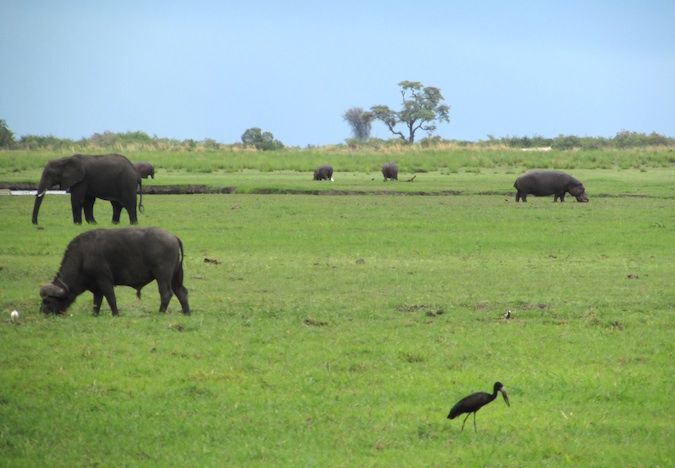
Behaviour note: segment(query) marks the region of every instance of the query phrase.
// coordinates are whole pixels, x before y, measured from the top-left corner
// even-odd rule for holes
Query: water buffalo
[[[575,178],[565,172],[549,170],[532,170],[518,177],[513,185],[517,189],[516,202],[521,201],[526,202],[528,193],[537,196],[543,196],[554,195],[554,202],[559,199],[564,202],[565,193],[569,193],[576,198],[578,202],[589,202],[583,184]]]
[[[333,176],[333,170],[332,166],[328,165],[322,165],[315,169],[313,176],[313,180],[327,180],[334,181]]]
[[[398,180],[398,169],[395,163],[385,163],[381,170],[385,181],[390,180]]]
[[[42,300],[41,311],[45,313],[64,313],[80,294],[87,290],[93,293],[93,313],[98,316],[103,296],[107,301],[114,316],[118,314],[114,289],[116,285],[130,286],[139,292],[142,287],[156,279],[161,299],[160,312],[165,312],[173,293],[177,296],[184,314],[190,314],[186,289],[183,285],[183,247],[180,238],[158,228],[126,228],[124,229],[96,229],[79,234],[68,244],[59,269],[52,282],[41,287],[40,294]]]

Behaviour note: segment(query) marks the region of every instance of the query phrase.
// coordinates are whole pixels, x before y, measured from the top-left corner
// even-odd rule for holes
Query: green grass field
[[[514,204],[511,186],[521,168],[497,166],[473,170],[431,167],[412,183],[383,184],[373,170],[342,172],[332,186],[306,181],[308,171],[164,171],[155,184],[199,183],[239,187],[240,194],[146,196],[141,226],[160,226],[178,235],[185,243],[185,281],[194,315],[184,318],[174,297],[166,314],[158,314],[159,298],[154,284],[145,288],[140,302],[129,287],[116,290],[121,317],[111,318],[106,302],[99,317],[90,316],[91,294],[84,293],[64,317],[40,315],[38,286],[53,279],[68,240],[91,227],[72,225],[68,197],[49,195],[42,206],[39,229],[29,224],[33,198],[0,196],[0,464],[16,466],[65,465],[231,465],[340,466],[385,465],[438,466],[473,465],[540,466],[544,465],[671,466],[675,463],[673,436],[675,264],[675,169],[656,164],[640,169],[580,167],[572,172],[585,182],[592,202],[555,204],[548,198],[531,198],[527,204]],[[512,401],[509,408],[499,399],[477,413],[478,434],[469,420],[461,433],[461,420],[446,420],[451,405],[470,392],[490,390],[495,380],[503,381]],[[364,191],[364,195],[264,195],[245,192],[311,190],[318,185],[336,192]],[[366,193],[380,190],[433,193],[460,191],[463,195],[385,196]],[[110,227],[110,205],[98,200],[95,210],[100,227]],[[9,311],[20,310],[20,323],[10,322]],[[500,319],[506,309],[513,311],[512,320]]]

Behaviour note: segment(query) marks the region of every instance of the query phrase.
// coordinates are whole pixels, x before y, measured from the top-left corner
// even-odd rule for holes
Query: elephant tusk
[[[35,195],[39,198],[43,197],[45,194],[44,190],[43,192],[39,192]]]

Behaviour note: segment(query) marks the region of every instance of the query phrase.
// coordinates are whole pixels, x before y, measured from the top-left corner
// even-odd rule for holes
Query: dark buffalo
[[[323,165],[315,169],[313,176],[313,180],[328,180],[333,181],[333,170],[332,166],[328,165]]]
[[[107,301],[114,316],[118,314],[114,289],[116,285],[130,286],[139,292],[142,287],[155,280],[158,284],[161,301],[160,312],[165,312],[173,293],[177,296],[184,314],[190,314],[186,289],[183,285],[183,246],[179,238],[159,228],[128,228],[124,229],[98,229],[89,231],[76,236],[67,247],[58,272],[51,283],[41,287],[40,293],[42,300],[41,310],[46,313],[63,313],[83,291],[92,291],[94,300],[93,311],[95,315],[99,313],[103,296]]]
[[[390,180],[398,180],[398,169],[395,163],[385,163],[381,170],[385,181]]]
[[[145,162],[141,162],[136,164],[135,162],[134,167],[141,177],[146,179],[149,177],[154,179],[154,175],[155,173],[153,165],[149,163]]]
[[[518,177],[513,185],[517,189],[516,202],[521,201],[526,202],[527,195],[532,194],[536,196],[545,196],[554,195],[554,202],[559,199],[564,202],[565,193],[569,193],[576,198],[578,202],[589,202],[583,184],[575,178],[565,172],[549,170],[532,170]]]

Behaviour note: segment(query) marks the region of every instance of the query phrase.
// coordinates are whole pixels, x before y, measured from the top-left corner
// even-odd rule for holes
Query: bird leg
[[[464,420],[462,426],[460,433],[461,431],[462,433],[464,426],[464,425],[466,421],[471,414],[472,413],[467,413],[467,415]]]
[[[473,413],[474,417],[473,420],[474,424],[474,428],[476,434],[477,433],[476,422],[476,412]]]

